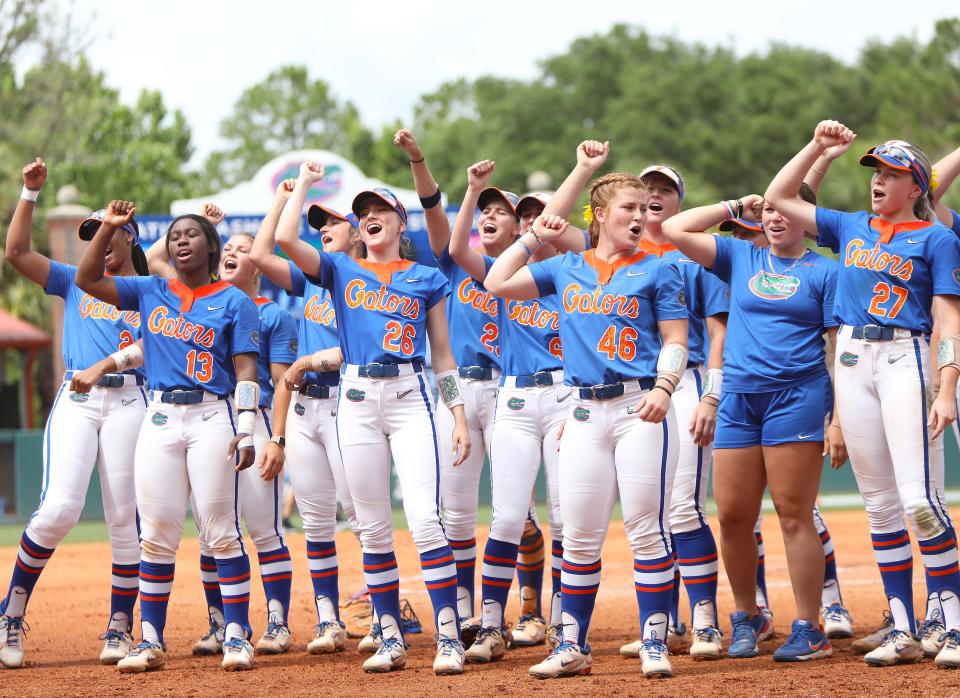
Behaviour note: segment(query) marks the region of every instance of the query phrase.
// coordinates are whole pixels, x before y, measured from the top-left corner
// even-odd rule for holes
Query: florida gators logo
[[[70,399],[75,402],[81,403],[86,402],[89,398],[89,393],[79,393],[75,392],[70,395]]]
[[[953,270],[952,275],[954,279],[957,283],[960,283],[960,268],[958,268]]]
[[[295,403],[294,409],[295,413],[299,416],[303,416],[305,412],[305,408],[302,404],[298,403]]]
[[[590,416],[590,410],[583,407],[579,406],[574,409],[572,414],[573,418],[577,421],[584,422],[588,420]]]
[[[365,400],[365,391],[360,390],[356,389],[350,389],[346,391],[345,396],[349,401],[358,403]]]
[[[770,273],[762,269],[749,281],[748,285],[751,292],[758,297],[769,300],[784,300],[794,295],[800,286],[800,280],[796,277]]]
[[[521,398],[514,397],[509,399],[506,404],[508,408],[512,410],[517,411],[521,409],[525,406],[525,399]]]
[[[166,424],[168,420],[168,416],[161,412],[157,412],[152,415],[151,420],[154,425],[161,426]]]
[[[859,359],[859,355],[849,352],[844,352],[839,356],[839,361],[843,366],[848,367],[852,367],[858,364]]]

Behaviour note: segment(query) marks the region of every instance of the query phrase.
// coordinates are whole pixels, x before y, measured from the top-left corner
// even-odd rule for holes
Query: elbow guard
[[[139,345],[135,343],[110,355],[117,365],[117,371],[122,372],[131,369],[143,366],[144,360],[143,354]]]

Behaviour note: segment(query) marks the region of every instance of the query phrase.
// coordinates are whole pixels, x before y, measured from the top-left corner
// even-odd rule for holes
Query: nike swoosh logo
[[[422,280],[418,278],[414,278],[412,279],[409,278],[405,279],[405,282],[410,283],[416,283],[421,281]]]
[[[797,437],[799,440],[803,440],[811,438],[811,435],[802,434],[798,434]]]
[[[408,389],[408,390],[400,392],[397,392],[397,398],[398,400],[402,399],[411,392],[412,392],[412,389]]]
[[[454,622],[453,620],[449,620],[440,623],[441,627],[449,625]]]
[[[136,398],[132,398],[134,399],[123,399],[122,398],[121,403],[124,407],[133,403],[136,402]]]
[[[905,241],[909,244],[919,244],[923,242],[922,240],[918,240],[908,239]]]
[[[202,415],[202,421],[208,421],[213,416],[217,414],[218,413],[216,411]]]
[[[686,263],[697,264],[694,260],[683,258],[677,260],[678,262],[682,263]]]
[[[225,306],[207,306],[207,310],[209,311],[213,311],[220,310],[225,308]]]
[[[627,274],[628,277],[636,277],[646,275],[646,272],[641,271],[639,272],[634,272],[628,271]]]
[[[571,393],[567,393],[566,395],[556,397],[556,402],[559,403],[563,402],[565,400],[570,397]]]
[[[893,356],[888,356],[888,364],[892,364],[898,361],[906,356],[906,354],[899,354],[901,355]]]
[[[823,641],[821,641],[815,644],[811,643],[808,640],[808,645],[809,647],[812,651],[816,651],[820,649],[823,645]]]

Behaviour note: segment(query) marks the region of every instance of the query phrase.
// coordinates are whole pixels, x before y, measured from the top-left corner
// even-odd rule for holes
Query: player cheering
[[[197,214],[175,218],[164,241],[177,276],[169,279],[154,276],[142,278],[104,276],[104,262],[113,232],[128,223],[135,210],[131,202],[113,201],[104,215],[102,225],[84,254],[77,271],[77,284],[90,294],[123,310],[139,310],[145,320],[143,349],[152,396],[138,439],[135,461],[136,498],[141,528],[140,591],[143,641],[116,665],[121,672],[133,673],[156,669],[165,664],[166,646],[163,637],[167,608],[173,583],[176,552],[182,532],[187,497],[191,495],[202,538],[214,553],[225,610],[224,670],[252,669],[253,657],[248,620],[250,567],[240,534],[235,494],[239,472],[254,463],[253,435],[260,392],[257,381],[258,321],[256,306],[243,292],[226,282],[211,283],[220,259],[220,237],[210,222]],[[231,395],[235,390],[238,416],[235,424]]]
[[[776,176],[766,192],[770,203],[818,238],[818,243],[839,252],[841,261],[835,315],[842,324],[837,352],[835,375],[840,422],[867,512],[873,545],[894,624],[882,645],[864,655],[868,664],[889,665],[918,660],[924,649],[915,632],[911,548],[904,518],[916,534],[926,570],[928,591],[939,595],[945,630],[935,663],[945,667],[960,667],[960,577],[954,528],[938,488],[937,472],[943,470],[943,430],[956,419],[955,391],[960,368],[960,240],[934,221],[930,162],[920,149],[904,141],[888,141],[869,149],[859,162],[874,169],[870,184],[872,213],[845,213],[817,207],[797,197],[803,176],[823,150],[853,138],[852,131],[836,121],[820,122],[812,140]],[[939,336],[937,359],[941,390],[932,402],[927,340],[935,317]]]
[[[456,421],[452,444],[458,454],[455,466],[469,456],[470,444],[459,381],[449,345],[444,305],[449,286],[439,271],[400,258],[400,244],[406,225],[406,210],[387,188],[358,193],[353,203],[368,257],[356,260],[343,253],[324,253],[299,239],[300,213],[310,186],[324,177],[322,166],[309,162],[303,164],[293,192],[281,215],[277,235],[280,246],[311,281],[331,292],[340,332],[343,361],[337,409],[339,443],[347,468],[347,478],[360,528],[365,578],[380,622],[383,639],[378,652],[362,665],[366,671],[385,672],[405,666],[406,648],[400,627],[399,578],[393,544],[389,460],[392,452],[403,494],[404,509],[413,539],[420,555],[424,579],[434,607],[438,639],[434,669],[437,674],[455,674],[463,672],[463,655],[456,605],[456,563],[440,522],[439,481],[440,462],[432,404],[423,372],[426,340],[429,336],[439,392]]]
[[[31,248],[30,233],[35,203],[47,177],[47,165],[39,158],[22,169],[24,188],[10,224],[6,244],[6,259],[22,274],[45,289],[46,293],[64,298],[63,361],[67,370],[50,412],[45,431],[43,482],[40,504],[23,533],[9,589],[0,607],[0,663],[7,668],[23,666],[24,613],[35,585],[58,544],[79,520],[94,466],[98,461],[104,509],[112,551],[112,584],[110,617],[100,661],[111,665],[122,659],[133,646],[131,634],[140,557],[134,496],[134,450],[146,403],[142,387],[142,352],[136,341],[140,337],[141,319],[137,312],[122,312],[82,292],[74,283],[77,268],[53,261]],[[139,246],[137,224],[131,220],[115,230],[107,243],[105,271],[114,276],[147,274],[146,260]],[[80,235],[85,239],[99,227],[103,212],[96,212],[81,224]]]

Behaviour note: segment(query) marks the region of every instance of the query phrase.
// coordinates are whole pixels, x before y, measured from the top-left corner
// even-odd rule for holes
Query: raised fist
[[[410,129],[404,128],[397,131],[393,139],[394,144],[400,147],[408,156],[410,160],[421,160],[424,156],[413,132]]]
[[[212,203],[206,203],[201,206],[200,215],[205,218],[214,226],[216,226],[225,219],[225,212],[219,207]]]
[[[325,173],[325,169],[323,165],[319,163],[311,161],[305,161],[300,167],[299,179],[307,184],[311,185],[323,179]]]
[[[468,188],[473,191],[481,191],[486,187],[490,180],[495,169],[495,162],[492,160],[483,160],[472,165],[467,169],[468,177]]]
[[[22,170],[22,176],[24,184],[29,190],[40,190],[43,186],[47,178],[48,171],[45,162],[38,156],[34,161],[24,166]]]
[[[601,142],[593,140],[588,140],[581,143],[577,148],[577,160],[578,164],[589,169],[591,171],[596,171],[605,161],[609,153],[609,141]]]
[[[115,229],[120,228],[127,224],[133,219],[136,210],[134,202],[122,200],[113,200],[107,207],[103,216],[102,223]]]
[[[852,131],[843,124],[834,120],[824,120],[817,125],[814,135],[814,140],[825,148],[828,148],[851,142],[855,135]]]
[[[534,222],[532,228],[534,233],[543,241],[550,241],[556,239],[566,228],[568,224],[566,220],[559,216],[553,215],[540,215]]]

